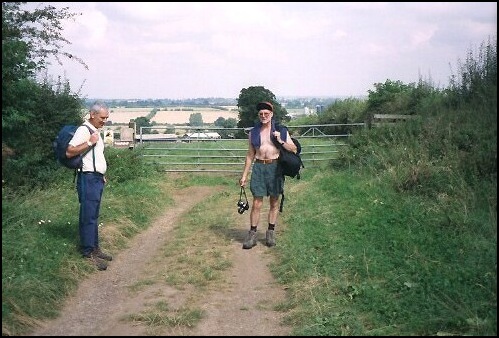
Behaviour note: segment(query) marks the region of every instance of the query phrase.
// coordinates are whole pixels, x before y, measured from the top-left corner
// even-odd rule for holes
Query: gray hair
[[[97,101],[91,106],[90,111],[92,113],[99,113],[101,110],[108,111],[108,108],[106,104],[102,102],[98,101]]]

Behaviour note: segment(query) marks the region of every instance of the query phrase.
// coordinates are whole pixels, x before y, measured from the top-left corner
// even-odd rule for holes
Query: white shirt
[[[85,171],[94,172],[93,161],[93,152],[95,155],[95,167],[96,171],[102,174],[105,174],[107,169],[107,163],[104,154],[104,143],[100,133],[99,131],[99,137],[98,141],[93,149],[88,152],[83,158],[83,164],[82,171],[87,172]],[[90,132],[88,128],[82,125],[83,126],[79,126],[69,144],[76,147],[90,140]],[[96,131],[97,129],[87,121],[85,121],[85,125],[89,126],[91,130]]]

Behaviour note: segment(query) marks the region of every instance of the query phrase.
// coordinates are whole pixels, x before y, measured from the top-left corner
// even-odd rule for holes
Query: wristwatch
[[[92,147],[93,145],[91,141],[88,141],[86,142],[89,147]]]

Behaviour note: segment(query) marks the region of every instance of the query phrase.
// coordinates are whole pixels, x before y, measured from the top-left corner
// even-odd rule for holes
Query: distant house
[[[175,134],[144,134],[140,135],[135,135],[135,140],[139,142],[142,141],[149,141],[147,142],[154,141],[168,141],[175,142],[179,139],[177,135]]]
[[[194,139],[198,140],[211,139],[221,139],[221,135],[219,133],[215,132],[193,132],[195,133],[190,133],[184,134],[184,138],[193,140]]]
[[[215,132],[207,132],[209,133],[204,133],[209,137],[207,138],[214,139],[221,139],[221,135],[219,133]]]

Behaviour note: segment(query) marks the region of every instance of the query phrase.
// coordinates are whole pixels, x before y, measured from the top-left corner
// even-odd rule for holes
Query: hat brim
[[[271,104],[266,102],[261,102],[259,103],[258,103],[256,108],[257,108],[258,111],[263,110],[268,110],[273,111],[273,108]]]

